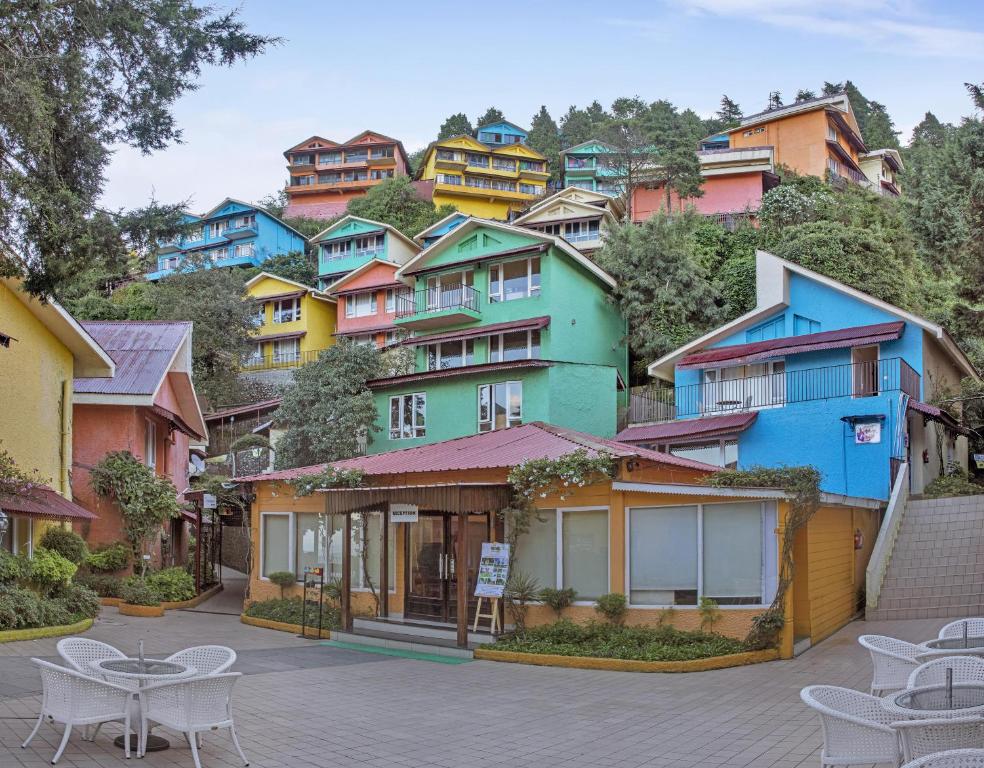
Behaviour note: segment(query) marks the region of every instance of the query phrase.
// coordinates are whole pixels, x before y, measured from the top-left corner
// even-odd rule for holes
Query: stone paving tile
[[[861,633],[884,633],[915,641],[933,637],[944,620],[854,623],[797,659],[697,674],[653,675],[558,669],[480,662],[454,666],[328,648],[291,635],[242,625],[235,617],[196,612],[169,612],[164,619],[132,619],[105,608],[103,617],[87,635],[132,651],[143,637],[148,655],[163,655],[203,641],[230,645],[241,654],[236,668],[246,673],[235,688],[234,711],[240,740],[253,766],[260,768],[427,767],[440,768],[581,768],[664,768],[796,768],[819,765],[820,723],[798,700],[801,686],[820,682],[867,689],[871,661],[855,639]],[[39,706],[38,683],[27,657],[55,657],[55,639],[0,645],[0,768],[24,768],[48,765],[61,734],[45,725],[27,751],[18,746],[30,731]],[[120,727],[109,725],[94,744],[73,737],[59,765],[69,768],[107,768],[126,764],[111,740]],[[202,760],[206,768],[231,768],[240,764],[226,733],[208,734]],[[180,735],[161,730],[174,747],[143,759],[142,768],[192,766],[190,751]]]

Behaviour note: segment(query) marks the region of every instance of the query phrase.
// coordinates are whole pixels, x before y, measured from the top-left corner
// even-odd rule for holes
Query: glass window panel
[[[505,262],[501,267],[503,275],[505,301],[516,299],[525,298],[528,294],[528,262],[524,260]]]
[[[501,362],[501,355],[500,338],[498,335],[489,337],[489,362]]]
[[[420,437],[425,436],[426,402],[426,394],[415,394],[413,397],[414,401],[415,421],[415,436]]]
[[[540,257],[531,258],[530,271],[530,295],[538,295],[540,290]]]
[[[696,604],[697,584],[697,548],[698,506],[684,506],[653,508],[634,508],[630,510],[630,537],[629,546],[630,568],[630,603],[642,605]]]
[[[438,344],[432,344],[426,346],[427,362],[427,370],[437,370],[438,366]]]
[[[494,428],[499,430],[507,427],[507,389],[505,384],[496,384],[494,387],[493,408],[494,406]]]
[[[703,506],[703,594],[722,604],[760,604],[762,600],[762,524],[761,503],[757,502],[711,504]]]
[[[390,400],[390,436],[392,440],[400,437],[400,409],[401,397],[392,397]]]
[[[298,580],[302,580],[305,567],[327,566],[327,536],[328,516],[324,514],[312,514],[300,513],[296,515],[295,530],[295,574]]]
[[[671,446],[669,451],[672,455],[722,467],[722,453],[719,440],[714,442],[704,444]]]
[[[738,469],[738,441],[726,441],[724,449],[724,467],[731,469]]]
[[[412,437],[414,433],[413,424],[413,410],[411,406],[411,402],[412,396],[407,395],[401,398],[402,422],[402,437]]]
[[[509,382],[507,385],[508,392],[509,424],[511,427],[522,422],[522,382]]]
[[[479,425],[480,431],[489,431],[491,428],[491,385],[484,385],[479,387]]]
[[[449,342],[440,344],[440,351],[441,355],[440,362],[440,368],[444,369],[460,367],[463,365],[462,342]]]
[[[529,340],[527,331],[520,331],[511,333],[503,334],[502,338],[503,342],[503,353],[502,361],[506,361],[523,360],[528,358],[528,348]]]
[[[579,600],[593,600],[608,592],[608,516],[606,510],[565,512],[562,516],[563,533],[563,588],[573,588],[577,593]]]
[[[289,570],[289,517],[285,515],[264,515],[263,520],[263,576],[267,576],[271,573]]]
[[[556,526],[556,512],[552,510],[538,510],[531,517],[529,531],[520,537],[517,548],[513,572],[527,574],[535,578],[540,588],[556,588],[557,553]]]
[[[532,330],[530,333],[530,358],[539,358],[540,354],[540,330]]]
[[[474,364],[475,360],[474,353],[474,340],[466,340],[465,345],[465,358],[464,365],[470,365]]]
[[[501,269],[499,265],[494,265],[489,268],[489,296],[490,302],[502,301],[501,291],[502,293],[501,273]]]

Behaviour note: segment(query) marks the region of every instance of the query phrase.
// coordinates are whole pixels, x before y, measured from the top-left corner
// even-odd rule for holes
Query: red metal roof
[[[273,341],[300,338],[307,334],[303,329],[302,331],[287,332],[276,334],[262,335],[254,336],[251,340],[257,343],[263,343]]]
[[[632,443],[637,441],[660,442],[683,438],[710,437],[718,437],[743,431],[749,427],[757,418],[757,410],[696,419],[684,419],[660,424],[636,426],[631,426],[623,430],[616,436],[616,440]]]
[[[30,516],[63,519],[73,519],[88,520],[97,519],[97,516],[75,503],[66,499],[48,486],[38,486],[22,495],[0,497],[0,508],[7,512],[11,512]]]
[[[541,458],[555,459],[579,449],[586,449],[591,456],[606,453],[619,458],[636,458],[670,466],[713,472],[718,471],[718,467],[558,427],[541,422],[532,422],[520,426],[462,437],[446,441],[333,462],[333,466],[340,469],[358,469],[369,475],[400,474],[414,472],[441,472],[514,467],[527,460]],[[328,465],[322,464],[236,478],[240,482],[271,480],[290,480],[321,473]]]
[[[140,321],[108,322],[81,322],[83,327],[112,358],[116,365],[116,374],[111,378],[74,378],[74,389],[75,393],[142,395],[151,395],[155,393],[166,374],[177,351],[192,327],[191,322],[144,322]]]
[[[550,316],[540,316],[540,317],[490,324],[482,326],[460,330],[409,338],[402,340],[401,344],[409,346],[415,346],[444,341],[474,338],[510,331],[542,329],[548,326],[550,322]]]
[[[689,369],[720,366],[768,359],[785,355],[807,352],[850,347],[865,344],[872,344],[898,339],[902,334],[905,325],[903,320],[869,325],[750,343],[703,350],[683,357],[676,366],[680,369]]]
[[[906,407],[923,415],[927,418],[938,422],[961,434],[969,435],[971,431],[963,426],[947,412],[936,406],[910,399]]]
[[[371,389],[378,389],[420,381],[448,378],[523,368],[544,368],[553,366],[553,362],[540,359],[526,359],[499,363],[489,363],[449,368],[376,379],[367,382],[367,386]]]
[[[234,406],[218,410],[204,416],[206,422],[218,420],[227,417],[248,413],[262,412],[275,409],[281,405],[282,398],[273,398],[246,405]]]
[[[249,297],[250,301],[258,303],[262,303],[288,299],[302,297],[308,293],[308,290],[300,289],[292,291],[284,292],[266,295],[252,296]]]
[[[193,428],[179,415],[161,406],[155,404],[149,407],[151,411],[169,421],[173,428],[193,438],[205,440],[207,435],[200,434]]]

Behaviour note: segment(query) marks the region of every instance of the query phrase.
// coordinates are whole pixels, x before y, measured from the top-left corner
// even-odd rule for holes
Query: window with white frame
[[[261,301],[256,303],[255,309],[253,315],[253,323],[255,327],[261,327],[265,324],[266,308],[266,303]]]
[[[527,259],[519,259],[489,266],[489,301],[493,303],[536,296],[540,295],[540,257],[534,257]]]
[[[474,343],[472,339],[442,342],[426,345],[427,370],[440,370],[460,367],[474,364]]]
[[[355,240],[355,255],[358,257],[374,257],[382,253],[384,248],[384,235],[369,236],[357,237]]]
[[[342,580],[343,572],[343,550],[345,521],[344,516],[321,513],[296,513],[294,521],[294,535],[293,568],[297,581],[303,581],[305,567],[324,567],[326,581]],[[380,585],[380,560],[382,524],[382,516],[378,513],[354,513],[352,517],[351,538],[351,583],[354,590],[368,589],[370,580],[374,586]],[[394,523],[389,526],[388,549],[389,591],[395,590],[395,547],[396,537]],[[363,566],[363,555],[368,572],[368,581]]]
[[[351,318],[368,316],[376,314],[376,300],[375,293],[370,291],[351,294],[345,297],[345,314],[347,318]]]
[[[204,232],[203,227],[199,226],[189,231],[186,237],[188,242],[195,242],[200,241],[204,239]]]
[[[384,338],[384,346],[388,347],[393,345],[397,343],[400,339],[399,332],[395,330],[391,330],[386,332]]]
[[[262,343],[257,343],[252,345],[250,353],[243,358],[243,365],[246,367],[255,367],[262,364],[263,360],[263,347]]]
[[[577,509],[537,510],[532,517],[529,530],[521,536],[516,555],[515,571],[532,575],[542,587],[565,589],[570,587],[576,591],[578,601],[593,600],[609,592],[609,525],[607,508],[578,508]]]
[[[705,412],[784,406],[786,387],[785,360],[781,360],[704,370],[702,405]]]
[[[294,154],[292,157],[292,165],[306,165],[312,163],[312,155],[307,153],[303,154]]]
[[[390,397],[389,434],[391,439],[405,439],[417,437],[424,437],[426,433],[426,393],[415,393]]]
[[[256,222],[255,214],[245,214],[233,220],[231,227],[235,229],[254,227]]]
[[[240,243],[235,245],[234,250],[234,256],[238,258],[252,258],[255,254],[255,242],[250,242],[248,243]]]
[[[479,432],[486,432],[522,424],[523,414],[523,390],[521,381],[509,381],[478,386],[478,420]]]
[[[297,337],[292,339],[284,339],[275,341],[273,351],[273,363],[286,363],[297,362],[300,358],[300,341]]]
[[[469,269],[427,277],[426,284],[427,311],[431,311],[462,306],[477,310],[478,308],[475,293],[469,290],[473,285],[474,273]]]
[[[301,297],[294,297],[289,299],[284,299],[274,302],[273,323],[278,324],[296,321],[301,319]]]
[[[3,540],[0,544],[4,550],[14,555],[22,555],[29,558],[33,556],[33,518],[19,515],[9,515],[10,525],[7,534],[3,536]]]
[[[354,344],[366,346],[375,345],[375,336],[372,334],[359,334],[346,337]]]
[[[629,596],[631,605],[647,606],[698,605],[703,596],[723,605],[762,605],[771,602],[776,586],[775,503],[750,501],[725,503],[629,508],[627,536]]]
[[[144,464],[154,470],[157,465],[157,427],[156,423],[148,419],[146,421],[144,459]]]
[[[494,335],[489,336],[489,363],[540,358],[540,330],[528,330]]]
[[[214,238],[222,237],[228,226],[228,220],[222,220],[211,224],[211,236]]]
[[[534,195],[542,195],[544,191],[544,186],[523,183],[519,183],[519,192],[523,194]]]
[[[676,456],[731,469],[738,469],[738,440],[723,438],[694,443],[672,444],[668,445],[668,452]]]
[[[564,225],[564,238],[572,243],[578,242],[599,240],[600,234],[600,220],[590,220],[588,221],[581,221],[569,222]]]
[[[397,290],[392,288],[385,291],[385,307],[384,311],[387,313],[394,313],[396,310],[396,304]]]
[[[266,577],[275,572],[291,571],[290,556],[290,516],[286,514],[274,514],[264,513],[261,517],[261,576]]]
[[[344,241],[326,242],[321,244],[321,258],[325,261],[330,261],[344,258],[348,256],[350,252],[350,240],[342,240]]]

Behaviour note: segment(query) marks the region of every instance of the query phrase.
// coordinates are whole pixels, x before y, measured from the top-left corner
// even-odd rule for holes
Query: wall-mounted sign
[[[483,542],[475,590],[475,597],[502,598],[508,577],[510,544]]]
[[[217,499],[215,495],[206,493],[202,496],[203,500],[202,505],[203,509],[216,509],[217,505]]]
[[[855,444],[877,444],[881,442],[881,424],[877,422],[871,423],[857,423],[854,425],[855,439]]]
[[[390,521],[393,523],[414,523],[418,521],[418,506],[410,504],[391,503],[389,507]]]
[[[975,453],[973,456],[975,464],[978,469],[984,469],[984,454]]]

